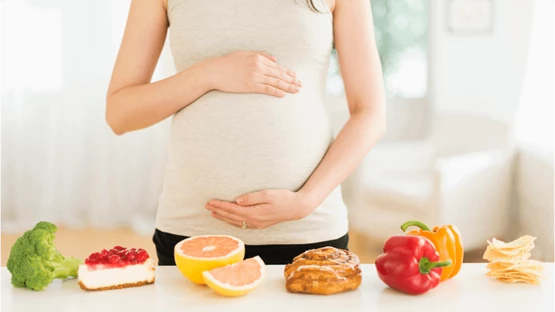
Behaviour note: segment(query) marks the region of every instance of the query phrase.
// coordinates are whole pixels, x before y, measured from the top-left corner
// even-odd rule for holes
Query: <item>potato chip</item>
[[[508,255],[503,253],[498,250],[494,249],[487,249],[483,256],[484,259],[489,261],[493,261],[516,262],[520,262],[520,261],[529,259],[531,255],[528,251],[523,251],[514,255]]]
[[[523,255],[531,251],[533,248],[528,247],[524,247],[520,249],[497,249],[493,247],[492,247],[489,249],[498,253],[506,256],[510,256],[514,257],[519,255]]]
[[[497,238],[493,238],[491,244],[497,249],[520,249],[524,247],[532,245],[536,238],[528,235],[525,235],[511,242],[507,243],[501,241],[496,239]]]
[[[514,273],[512,274],[505,275],[501,273],[494,273],[490,272],[486,275],[498,280],[505,281],[513,281],[528,282],[532,283],[533,282],[538,282],[538,284],[541,279],[541,276],[533,274]]]
[[[498,280],[505,283],[523,283],[536,284],[540,284],[540,280],[538,279],[517,278],[504,277],[500,278],[497,278],[497,281]]]
[[[506,283],[516,283],[520,282],[524,283],[539,284],[541,277],[540,275],[543,270],[543,266],[541,262],[534,260],[530,260],[531,254],[531,250],[535,247],[534,242],[536,238],[529,235],[525,235],[511,242],[507,243],[493,238],[492,241],[487,241],[488,245],[482,257],[490,262],[486,267],[488,271],[485,275]]]
[[[505,252],[501,250],[493,249],[489,252],[496,254],[496,256],[506,258],[514,258],[521,259],[525,257],[530,251],[531,250],[524,250],[526,249],[520,250],[513,250],[509,252]]]
[[[506,271],[490,271],[486,274],[487,276],[498,277],[520,277],[524,278],[531,277],[535,277],[539,278],[540,277],[539,273],[528,273],[522,272],[518,270],[508,270]]]
[[[517,269],[525,271],[529,271],[528,270],[541,272],[543,269],[542,263],[538,261],[534,260],[527,260],[520,262],[493,262],[489,263],[486,267],[491,270],[496,271],[505,271]]]

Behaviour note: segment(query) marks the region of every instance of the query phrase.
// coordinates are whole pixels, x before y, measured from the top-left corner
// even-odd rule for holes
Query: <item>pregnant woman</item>
[[[324,246],[347,248],[348,240],[347,210],[342,200],[340,186],[385,132],[385,101],[380,60],[375,44],[369,0],[133,0],[107,96],[106,120],[117,135],[148,127],[172,116],[170,152],[158,208],[154,240],[160,265],[174,265],[173,246],[186,237],[207,234],[231,235],[244,240],[247,258],[258,255],[268,264],[285,264],[303,251]],[[351,117],[334,140],[325,105],[326,79],[333,45],[337,51]],[[169,78],[152,83],[151,78],[168,32],[177,73]]]

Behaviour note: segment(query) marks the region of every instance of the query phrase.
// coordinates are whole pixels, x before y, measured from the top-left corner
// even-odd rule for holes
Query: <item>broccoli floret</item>
[[[64,257],[56,248],[54,244],[54,240],[57,227],[52,223],[41,221],[31,230],[26,231],[15,243],[12,247],[10,253],[7,263],[7,267],[12,276],[11,282],[14,287],[27,288],[39,291],[47,288],[54,279],[65,279],[69,277],[77,277],[78,268],[82,260],[71,257]]]

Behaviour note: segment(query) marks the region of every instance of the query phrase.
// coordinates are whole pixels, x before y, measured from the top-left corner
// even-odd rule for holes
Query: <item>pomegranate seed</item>
[[[113,249],[120,250],[124,250],[127,248],[117,245],[119,246],[114,246]]]
[[[103,258],[109,256],[110,254],[110,252],[108,250],[104,249],[101,251],[101,255]]]

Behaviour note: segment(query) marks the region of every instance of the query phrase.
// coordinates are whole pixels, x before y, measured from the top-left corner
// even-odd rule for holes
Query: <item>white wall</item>
[[[98,227],[127,226],[144,227],[151,234],[167,155],[168,122],[164,122],[151,128],[116,137],[105,122],[105,100],[108,84],[127,18],[130,0],[87,0],[83,1],[65,0],[6,0],[1,3],[2,40],[1,67],[2,83],[0,93],[2,105],[1,125],[2,135],[2,211],[2,231],[27,229],[39,220],[48,220],[62,226],[91,226]],[[154,80],[164,78],[174,72],[171,56],[166,48],[154,75]]]
[[[388,132],[382,141],[411,140],[421,138],[429,129],[433,112],[446,113],[456,112],[475,113],[485,115],[493,115],[498,118],[513,120],[519,102],[526,65],[534,1],[530,0],[493,0],[494,4],[493,32],[489,34],[463,35],[451,33],[448,29],[447,9],[449,1],[441,0],[430,0],[431,8],[428,60],[430,68],[428,96],[421,101],[410,102],[397,99],[388,100]],[[349,115],[343,98],[331,97],[329,101],[335,127],[340,128]]]
[[[525,67],[528,42],[532,16],[533,0],[493,0],[494,4],[493,32],[489,34],[461,35],[451,33],[448,29],[448,18],[447,13],[449,1],[437,0],[432,0],[432,18],[430,22],[431,38],[430,62],[431,66],[431,100],[434,108],[439,112],[468,112],[491,115],[495,115],[501,118],[512,118],[517,108]]]

